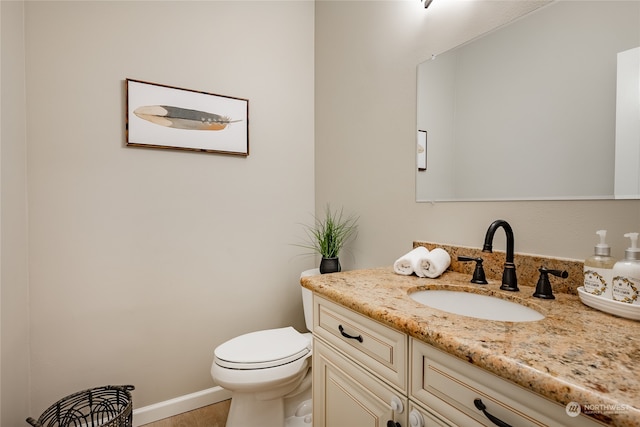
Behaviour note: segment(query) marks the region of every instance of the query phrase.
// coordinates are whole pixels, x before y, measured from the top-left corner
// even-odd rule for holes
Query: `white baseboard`
[[[231,398],[231,392],[218,386],[172,399],[133,410],[133,426],[136,427],[163,419],[219,402],[226,400]]]

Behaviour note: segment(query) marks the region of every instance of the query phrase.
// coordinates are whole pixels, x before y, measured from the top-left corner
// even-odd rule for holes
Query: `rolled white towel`
[[[443,248],[435,248],[428,253],[427,256],[420,259],[419,264],[414,270],[417,276],[422,277],[435,278],[441,275],[449,266],[451,262],[451,257]]]
[[[419,261],[427,256],[429,252],[427,248],[422,246],[418,246],[406,254],[396,260],[393,265],[395,273],[403,275],[410,275],[414,273],[414,269],[419,265]]]

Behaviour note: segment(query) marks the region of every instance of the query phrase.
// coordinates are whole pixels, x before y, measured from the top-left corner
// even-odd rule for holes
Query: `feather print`
[[[136,109],[133,113],[140,118],[159,125],[178,129],[193,130],[201,130],[216,131],[225,129],[228,124],[241,121],[242,120],[231,120],[231,117],[201,111],[171,106],[157,105],[151,106],[143,106]]]

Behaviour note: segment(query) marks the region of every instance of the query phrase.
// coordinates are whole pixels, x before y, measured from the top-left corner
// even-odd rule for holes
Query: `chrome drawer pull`
[[[474,404],[476,408],[483,412],[486,417],[492,422],[496,425],[500,427],[512,427],[512,426],[504,422],[498,418],[492,415],[486,411],[486,407],[483,403],[481,399],[477,398],[475,399],[474,400]]]
[[[342,336],[349,339],[354,339],[360,342],[361,344],[363,341],[363,339],[361,335],[355,336],[350,335],[344,332],[344,329],[342,325],[338,325],[340,326],[338,328]]]

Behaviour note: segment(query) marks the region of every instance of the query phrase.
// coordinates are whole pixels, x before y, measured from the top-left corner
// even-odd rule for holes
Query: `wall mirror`
[[[417,68],[417,145],[416,200],[424,201],[628,199],[640,199],[640,30],[640,1],[556,1],[468,43],[424,61]]]

